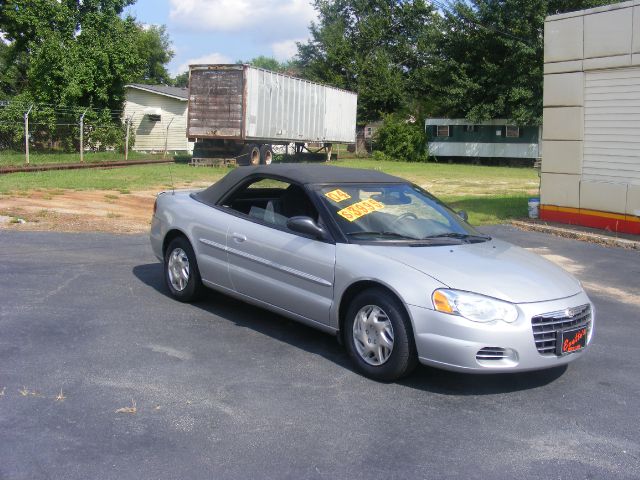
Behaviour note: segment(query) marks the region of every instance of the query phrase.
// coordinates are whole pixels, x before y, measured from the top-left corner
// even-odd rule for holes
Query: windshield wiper
[[[355,232],[346,232],[346,235],[351,236],[359,235],[374,236],[386,236],[400,239],[411,240],[420,240],[417,238],[400,234],[395,232],[387,231],[357,231]]]
[[[474,241],[472,240],[481,241],[486,241],[491,240],[491,236],[481,235],[466,234],[462,233],[449,232],[447,233],[437,234],[428,236],[423,238],[423,240],[427,239],[442,238],[451,238],[463,240],[467,240]]]

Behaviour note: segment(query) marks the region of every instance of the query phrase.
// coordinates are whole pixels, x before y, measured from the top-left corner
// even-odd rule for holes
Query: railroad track
[[[5,174],[23,172],[33,172],[55,170],[69,170],[76,169],[99,168],[117,168],[136,165],[161,164],[174,163],[174,159],[169,159],[165,160],[143,160],[121,161],[111,161],[84,163],[62,164],[45,164],[39,165],[0,167],[0,175]]]

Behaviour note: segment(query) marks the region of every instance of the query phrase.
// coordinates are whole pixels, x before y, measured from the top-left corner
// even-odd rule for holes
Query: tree
[[[237,64],[248,64],[258,68],[262,68],[268,70],[295,76],[299,75],[296,64],[292,62],[281,62],[271,57],[263,56],[259,56],[247,61],[241,60],[236,61]],[[173,78],[172,85],[178,87],[187,87],[189,80],[189,72],[186,71]]]
[[[132,17],[120,18],[125,6],[132,4],[133,0],[86,0],[82,2],[42,0],[7,0],[0,5],[0,29],[6,34],[12,57],[26,56],[21,75],[23,84],[18,95],[29,96],[41,103],[88,106],[115,109],[120,108],[124,97],[124,85],[134,79],[143,78],[145,62],[138,47],[141,32]]]
[[[84,0],[80,2],[69,0],[6,0],[0,3],[0,28],[9,42],[7,53],[0,51],[0,57],[18,61],[14,75],[19,86],[16,94],[29,94],[38,102],[64,105],[119,109],[124,99],[124,85],[130,82],[169,83],[170,77],[165,66],[173,56],[165,26],[142,27],[133,17],[120,17],[125,7],[132,4],[136,0]]]
[[[189,73],[190,72],[186,71],[182,73],[177,75],[172,81],[173,86],[180,87],[188,87],[189,79]]]
[[[262,55],[247,61],[239,60],[235,63],[242,64],[248,64],[255,67],[289,75],[298,76],[299,74],[298,67],[296,63],[292,61],[285,61],[281,62],[272,57]]]
[[[376,144],[376,154],[380,152],[384,153],[383,158],[407,161],[423,161],[427,160],[425,131],[422,123],[398,114],[388,114],[383,116],[383,123],[376,131],[374,137]]]
[[[543,46],[544,19],[547,15],[608,4],[612,0],[456,0],[445,12],[443,33],[438,37],[436,55],[429,71],[423,80],[438,101],[432,104],[432,115],[468,118],[474,121],[481,121],[496,118],[506,118],[523,125],[542,123]]]
[[[310,27],[311,39],[298,45],[297,61],[303,77],[359,92],[359,120],[364,121],[379,119],[382,114],[405,109],[413,110],[424,96],[424,88],[413,81],[428,65],[434,36],[439,30],[440,18],[431,5],[422,0],[408,0],[400,2],[396,0],[316,0],[314,4],[320,19]]]
[[[142,77],[139,81],[140,83],[155,84],[170,84],[173,82],[166,66],[175,54],[171,48],[171,42],[166,29],[165,25],[152,25],[150,26],[140,26],[140,32],[138,42],[139,53],[140,57],[146,60],[146,63]]]
[[[55,141],[65,136],[63,130],[71,128],[85,111],[87,123],[100,122],[102,127],[92,133],[106,139],[105,133],[111,128],[120,128],[121,120],[118,112],[123,108],[125,84],[133,82],[158,82],[170,79],[164,66],[172,56],[164,27],[143,28],[131,16],[121,17],[125,7],[132,4],[136,0],[0,0],[0,31],[9,44],[0,48],[0,98],[11,99],[11,104],[0,110],[0,128],[7,137],[17,138],[23,135],[20,124],[22,115],[30,105],[35,105],[31,113],[34,140]]]
[[[23,76],[22,72],[24,63],[25,63],[23,58],[17,58],[13,54],[12,49],[2,41],[0,41],[0,100],[5,100],[11,98],[19,92],[20,86],[20,81]]]

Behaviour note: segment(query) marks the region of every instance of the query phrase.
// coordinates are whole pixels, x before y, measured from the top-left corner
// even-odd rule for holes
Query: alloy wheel
[[[189,280],[190,270],[188,257],[185,251],[181,248],[175,248],[170,254],[167,267],[170,283],[175,290],[180,292],[185,289]]]
[[[366,305],[359,310],[356,315],[353,324],[353,338],[356,351],[363,360],[370,365],[377,366],[384,364],[389,358],[393,350],[394,340],[394,334],[392,325],[386,313],[379,307],[375,305]]]

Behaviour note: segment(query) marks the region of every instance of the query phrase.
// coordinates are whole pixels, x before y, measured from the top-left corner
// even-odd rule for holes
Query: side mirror
[[[459,216],[466,222],[468,222],[468,215],[466,211],[462,210],[461,210],[457,212],[458,216]]]
[[[305,216],[295,216],[288,219],[286,223],[287,228],[295,232],[304,234],[309,235],[315,238],[321,239],[325,238],[326,233],[324,229],[316,224],[316,223],[312,218]]]

